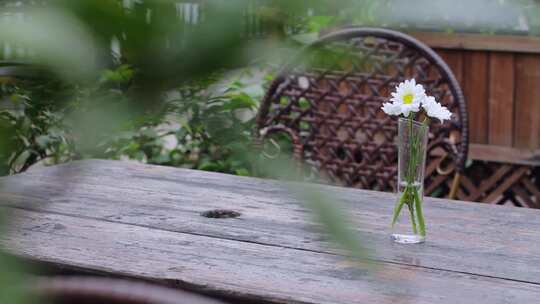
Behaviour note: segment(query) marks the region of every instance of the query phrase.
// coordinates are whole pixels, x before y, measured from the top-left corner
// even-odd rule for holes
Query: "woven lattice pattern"
[[[540,167],[526,165],[494,162],[482,161],[475,161],[471,166],[466,167],[466,173],[460,181],[460,185],[457,192],[457,199],[461,200],[497,204],[510,204],[521,207],[540,208]]]
[[[425,87],[428,94],[434,96],[453,112],[452,122],[442,125],[436,121],[430,125],[430,161],[439,161],[444,157],[445,169],[462,167],[466,157],[467,134],[465,105],[461,91],[448,68],[440,58],[428,48],[407,36],[393,31],[369,29],[346,29],[323,37],[304,51],[284,69],[271,86],[261,108],[258,119],[258,126],[263,138],[269,134],[283,132],[292,140],[296,157],[303,160],[331,182],[339,185],[378,190],[394,190],[397,171],[397,151],[396,147],[397,119],[386,115],[380,109],[382,103],[386,102],[397,84],[407,79],[414,78]],[[431,183],[440,170],[431,169],[426,183]]]

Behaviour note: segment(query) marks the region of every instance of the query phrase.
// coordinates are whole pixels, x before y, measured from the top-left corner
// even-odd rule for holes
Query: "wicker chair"
[[[38,279],[32,290],[33,294],[47,301],[47,303],[60,304],[157,304],[222,304],[226,302],[201,296],[183,291],[166,288],[143,283],[104,278],[80,277],[53,277],[55,278]]]
[[[338,185],[391,192],[396,189],[397,157],[396,141],[397,131],[397,119],[384,114],[380,109],[398,83],[406,79],[414,78],[425,87],[428,94],[433,96],[453,112],[452,120],[442,125],[437,122],[431,123],[426,174],[426,193],[442,195],[441,190],[453,197],[467,158],[468,142],[468,127],[466,106],[462,91],[450,69],[436,53],[424,44],[406,34],[386,29],[364,28],[347,28],[325,35],[304,49],[300,54],[284,67],[270,86],[261,106],[257,120],[256,142],[263,146],[263,140],[273,140],[274,136],[285,134],[292,143],[293,155],[310,167],[317,177]]]

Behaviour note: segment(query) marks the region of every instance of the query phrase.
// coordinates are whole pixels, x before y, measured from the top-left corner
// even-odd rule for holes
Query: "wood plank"
[[[516,196],[520,198],[523,203],[524,201],[525,206],[529,207],[530,208],[538,208],[538,207],[531,197],[519,184],[515,184],[511,189],[511,191],[515,193]]]
[[[217,238],[232,239],[274,246],[328,253],[343,253],[328,241],[328,236],[319,234],[320,226],[313,222],[307,209],[292,195],[287,193],[282,184],[275,181],[188,170],[111,161],[85,161],[41,169],[2,179],[2,204],[20,206],[30,203],[29,208],[75,216],[87,217],[114,222],[139,225],[170,231],[205,235]],[[421,247],[409,246],[397,246],[389,241],[389,224],[395,198],[394,194],[326,186],[321,186],[322,191],[335,196],[337,206],[344,206],[353,220],[352,226],[366,244],[372,244],[377,254],[374,258],[381,261],[484,275],[540,283],[540,236],[532,231],[540,231],[539,211],[496,206],[489,206],[426,198],[425,209],[428,226],[428,242]],[[199,213],[215,209],[232,209],[242,214],[239,219],[219,220],[201,217]]]
[[[516,60],[516,97],[514,146],[521,148],[536,149],[540,149],[540,66],[540,56],[536,55],[517,55]]]
[[[470,137],[470,141],[474,143],[487,143],[488,135],[488,62],[488,52],[483,52],[473,51],[464,54],[464,69],[463,88],[468,108]]]
[[[509,52],[528,53],[540,53],[540,37],[530,36],[500,35],[469,34],[463,33],[452,33],[450,34],[438,32],[412,32],[411,35],[433,48],[466,50],[489,51]]]
[[[463,87],[463,57],[464,52],[457,50],[444,50],[438,49],[437,52],[450,68],[458,81],[461,87]]]
[[[540,208],[540,188],[539,188],[529,179],[524,179],[522,182],[527,190],[535,197],[536,204],[537,204],[536,208]]]
[[[477,187],[473,184],[471,180],[466,176],[462,176],[460,180],[460,182],[461,186],[465,188],[470,193],[478,191]]]
[[[425,172],[425,176],[431,176],[433,172],[434,173],[441,161],[442,157],[438,157],[438,158],[430,160],[428,160],[426,165]]]
[[[526,165],[535,166],[540,166],[540,149],[521,149],[509,147],[475,144],[470,144],[468,157],[473,160],[480,160],[494,162]]]
[[[491,53],[489,59],[489,125],[488,140],[489,144],[508,146],[512,146],[513,140],[514,97],[514,55],[509,53]]]
[[[216,238],[161,230],[151,228],[55,214],[18,210],[9,214],[18,220],[7,234],[0,236],[0,244],[21,256],[79,270],[84,269],[115,276],[123,276],[149,280],[209,294],[248,300],[258,303],[428,303],[462,303],[466,302],[485,303],[536,303],[540,295],[540,286],[521,282],[394,264],[375,264],[375,270],[367,272],[368,265],[362,262],[352,263],[341,256]]]
[[[425,188],[425,193],[430,194],[440,185],[450,178],[448,175],[440,175],[440,174],[433,178],[433,179],[428,187]]]

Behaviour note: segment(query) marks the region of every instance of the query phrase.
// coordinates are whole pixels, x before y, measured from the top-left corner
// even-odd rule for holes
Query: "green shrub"
[[[255,84],[256,90],[251,90],[239,79],[228,80],[224,88],[219,83],[227,73],[217,73],[210,77],[192,82],[173,92],[176,96],[166,101],[158,116],[146,116],[113,138],[108,144],[107,157],[117,159],[125,158],[134,159],[154,164],[164,165],[230,173],[241,175],[250,175],[253,171],[245,156],[250,144],[255,115],[263,92],[262,83]]]
[[[137,72],[125,64],[117,68],[104,71],[94,85],[82,87],[63,87],[57,82],[10,82],[1,86],[4,103],[0,112],[0,122],[9,128],[1,128],[11,140],[8,151],[15,151],[5,157],[2,174],[22,172],[40,160],[43,164],[55,164],[76,159],[91,158],[130,159],[155,164],[223,172],[241,175],[252,175],[252,169],[246,157],[251,141],[251,135],[257,108],[264,92],[263,85],[270,77],[247,86],[241,78],[251,78],[252,69],[246,68],[232,76],[230,72],[219,72],[203,79],[195,80],[169,92],[155,107],[118,117],[120,123],[113,128],[107,126],[107,132],[102,131],[95,119],[105,112],[114,112],[116,106],[121,112],[126,106],[132,79]],[[85,124],[85,120],[91,121],[91,125]]]

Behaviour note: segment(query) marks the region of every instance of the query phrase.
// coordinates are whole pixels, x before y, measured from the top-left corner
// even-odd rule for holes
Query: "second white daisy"
[[[439,119],[442,123],[446,120],[450,119],[452,114],[448,109],[438,102],[437,102],[433,96],[427,96],[423,102],[422,101],[422,106],[426,112],[426,114],[430,117]]]

